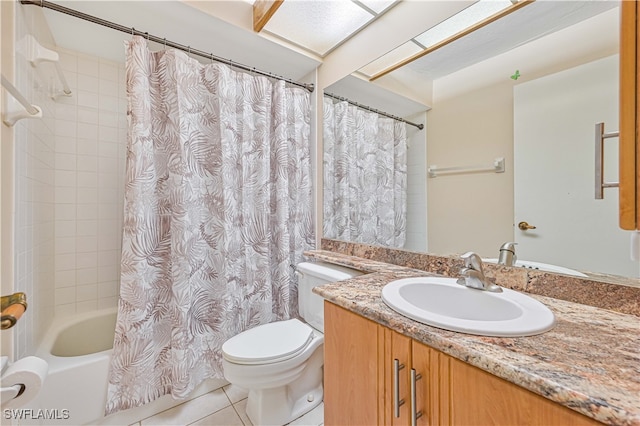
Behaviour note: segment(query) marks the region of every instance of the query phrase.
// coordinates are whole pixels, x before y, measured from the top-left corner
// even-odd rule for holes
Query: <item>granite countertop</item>
[[[606,424],[615,425],[640,425],[640,317],[534,294],[528,294],[548,306],[555,313],[557,325],[552,330],[540,335],[517,338],[486,337],[448,331],[418,323],[397,313],[385,305],[381,298],[381,288],[392,280],[406,277],[435,275],[428,272],[326,251],[312,251],[305,254],[309,257],[358,269],[369,273],[352,279],[316,287],[314,292],[333,303],[470,364]]]

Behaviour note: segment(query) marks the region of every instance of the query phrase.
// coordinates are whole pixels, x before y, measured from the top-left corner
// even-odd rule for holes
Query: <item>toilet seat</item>
[[[248,365],[277,363],[294,357],[305,350],[314,338],[313,328],[297,319],[284,320],[258,326],[243,332],[226,341],[221,348],[224,359],[231,363]]]

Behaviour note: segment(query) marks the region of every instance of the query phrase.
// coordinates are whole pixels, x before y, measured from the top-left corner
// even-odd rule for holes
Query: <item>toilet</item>
[[[312,292],[313,287],[354,277],[363,273],[352,269],[322,262],[304,262],[297,265],[298,285],[298,299],[300,315],[307,323],[294,319],[284,320],[258,326],[243,332],[227,340],[222,347],[224,376],[230,383],[249,390],[246,411],[249,418],[254,425],[283,425],[303,415],[320,404],[323,398],[323,299]]]

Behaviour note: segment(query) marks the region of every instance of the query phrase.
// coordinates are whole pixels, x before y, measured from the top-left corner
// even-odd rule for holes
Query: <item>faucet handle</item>
[[[461,255],[461,257],[465,263],[465,267],[478,271],[483,274],[482,260],[480,256],[474,252],[469,251]]]

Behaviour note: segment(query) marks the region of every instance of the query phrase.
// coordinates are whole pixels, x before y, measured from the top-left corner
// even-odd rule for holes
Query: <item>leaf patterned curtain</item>
[[[328,238],[400,248],[404,246],[406,237],[407,149],[406,124],[360,108],[343,101],[335,103],[331,98],[325,97],[323,114],[324,174],[324,213],[323,234]]]
[[[206,378],[222,378],[221,346],[228,338],[256,325],[297,316],[297,283],[291,266],[302,260],[302,252],[314,246],[309,138],[310,99],[305,89],[286,87],[284,82],[240,72],[220,63],[204,65],[177,50],[150,52],[143,37],[136,37],[126,44],[126,65],[129,123],[120,297],[109,381],[106,414],[137,406],[166,394],[183,399]]]

